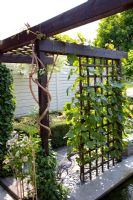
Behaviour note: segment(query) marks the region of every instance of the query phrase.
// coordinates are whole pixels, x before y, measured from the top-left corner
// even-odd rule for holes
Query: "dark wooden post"
[[[43,113],[47,106],[48,101],[48,97],[47,94],[44,93],[41,88],[38,87],[38,91],[39,105],[39,115],[41,116],[42,112]],[[42,143],[42,147],[46,155],[50,154],[49,153],[48,140],[48,131],[42,127],[40,125],[40,135]],[[47,73],[40,74],[38,71],[38,78],[39,82],[42,86],[46,87],[47,83]],[[39,49],[39,42],[36,42],[36,51],[37,55],[42,62],[44,61],[45,54],[43,53],[45,52],[40,52]],[[45,117],[41,120],[41,123],[46,126],[49,126],[49,113],[47,113]],[[43,68],[40,64],[39,62],[39,69],[42,69]],[[47,72],[47,66],[45,63],[46,70]]]
[[[122,160],[122,156],[123,148],[122,143],[123,135],[122,137],[123,125],[121,123],[117,122],[117,127],[118,131],[117,131],[119,138],[118,140],[117,138],[117,144],[119,148],[119,150],[121,154],[117,160],[119,162],[123,161]],[[121,60],[119,59],[120,60],[116,60],[117,66],[117,81],[120,82],[121,82],[122,77],[121,66]],[[116,92],[117,97],[118,96],[122,96],[122,91],[120,90]],[[123,109],[122,108],[122,101],[118,103],[119,110]]]
[[[81,161],[80,172],[80,179],[82,183],[85,182],[85,177],[84,170],[85,172],[84,159],[84,147],[83,138],[81,134],[80,139],[79,152],[79,156]],[[82,70],[81,67],[82,69],[81,57],[79,57],[79,76],[80,78],[84,76],[82,74]],[[83,109],[84,103],[80,98],[80,111],[81,117],[83,114]],[[82,87],[83,85],[81,80],[80,79],[79,87],[80,97],[82,96],[82,91],[83,87]],[[84,123],[84,119],[81,119],[81,123]]]

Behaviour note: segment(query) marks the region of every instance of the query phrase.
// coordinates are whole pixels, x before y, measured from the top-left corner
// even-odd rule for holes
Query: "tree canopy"
[[[133,81],[133,50],[130,50],[128,53],[128,61],[124,60],[123,63],[123,75],[125,75],[125,78],[129,80]]]
[[[100,47],[105,47],[107,43],[113,43],[114,47],[121,50],[128,51],[129,49],[133,49],[133,9],[131,9],[120,14],[120,13],[106,18],[100,21],[97,36],[94,41],[95,46]]]

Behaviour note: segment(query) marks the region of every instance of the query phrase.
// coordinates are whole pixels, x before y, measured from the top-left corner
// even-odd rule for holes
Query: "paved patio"
[[[7,193],[0,185],[0,200],[13,200],[13,198],[9,195]]]
[[[79,188],[72,192],[70,199],[71,200],[97,200],[104,195],[116,187],[121,183],[125,181],[126,179],[132,175],[133,175],[133,156],[131,156],[119,163],[115,166],[111,168],[100,176],[96,179],[83,185]]]

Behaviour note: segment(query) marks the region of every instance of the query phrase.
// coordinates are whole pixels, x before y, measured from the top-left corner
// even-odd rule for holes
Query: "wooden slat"
[[[30,64],[32,61],[32,57],[28,55],[20,55],[6,54],[0,54],[0,62],[7,63],[25,63]],[[43,57],[43,63],[46,64],[52,64],[53,62],[53,58],[51,57],[45,57],[47,56]]]
[[[32,59],[31,56],[27,55],[19,55],[5,54],[0,54],[0,62],[1,62],[5,63],[3,62],[8,63],[31,63]]]
[[[126,52],[120,51],[106,50],[108,49],[96,48],[92,47],[83,45],[79,45],[72,43],[66,43],[54,40],[43,40],[45,41],[40,41],[39,50],[51,53],[66,54],[64,55],[70,54],[74,54],[80,56],[98,57],[100,58],[101,57],[113,59],[116,59],[127,58],[127,56],[128,56]]]
[[[51,36],[61,32],[66,31],[79,26],[95,21],[114,14],[120,12],[124,11],[130,8],[133,8],[133,0],[110,0],[112,1],[104,0],[98,0],[96,1],[92,0],[88,0],[88,1],[76,7],[57,16],[37,25],[30,29],[34,32],[40,31],[39,32],[47,34],[45,35],[47,36]],[[17,34],[2,41],[0,41],[0,52],[6,52],[13,49],[26,45],[30,43],[30,41],[35,39],[35,35],[31,33],[27,35],[27,34],[26,30],[22,32]]]

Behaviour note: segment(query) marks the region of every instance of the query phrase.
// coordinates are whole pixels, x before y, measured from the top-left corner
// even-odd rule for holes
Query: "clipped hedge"
[[[6,153],[6,143],[13,129],[13,119],[15,107],[15,100],[13,94],[13,79],[9,69],[4,65],[2,64],[0,64],[0,176],[4,175],[3,174],[3,163]]]
[[[51,143],[53,148],[58,148],[66,145],[67,143],[67,139],[65,137],[67,133],[69,130],[69,126],[65,124],[65,121],[64,123],[52,124],[51,127],[51,132],[52,134],[51,139]]]
[[[58,119],[57,115],[54,115],[50,114],[50,116],[52,119],[50,123],[51,133],[51,144],[53,148],[57,148],[65,146],[67,143],[66,138],[64,138],[69,130],[69,126],[65,124],[65,119]],[[25,116],[27,117],[22,117],[14,121],[14,129],[20,132],[28,133],[30,130],[35,132],[37,133],[39,132],[39,128],[36,122],[36,116]]]

